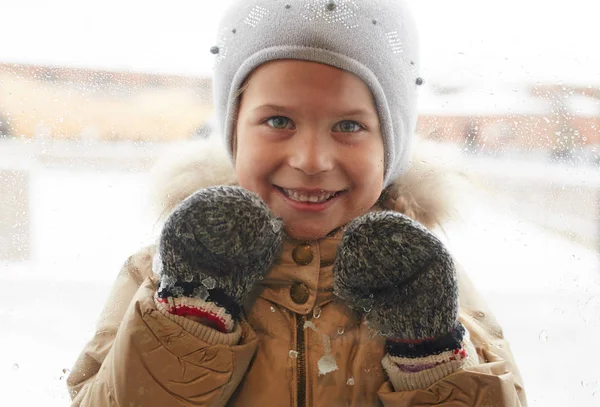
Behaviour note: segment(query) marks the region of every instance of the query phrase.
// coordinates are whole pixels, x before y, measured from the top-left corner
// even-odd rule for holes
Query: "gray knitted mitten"
[[[161,233],[158,250],[159,256],[157,260],[160,276],[158,297],[163,298],[185,296],[213,302],[227,310],[237,320],[241,307],[256,282],[264,276],[275,262],[282,247],[282,222],[274,216],[258,195],[239,187],[218,186],[199,190],[181,203],[168,218]]]
[[[458,322],[458,284],[453,259],[440,240],[420,224],[397,212],[388,211],[367,213],[351,222],[347,227],[338,250],[334,267],[334,290],[337,296],[345,300],[350,307],[367,315],[367,320],[384,335],[393,338],[397,342],[412,345],[404,349],[396,349],[394,353],[422,356],[435,352],[437,348],[450,349],[458,347],[465,329]],[[414,343],[427,342],[419,349],[415,349]]]

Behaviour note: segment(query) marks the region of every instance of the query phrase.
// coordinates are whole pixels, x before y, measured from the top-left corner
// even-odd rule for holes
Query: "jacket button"
[[[310,264],[314,258],[312,250],[311,245],[307,243],[305,243],[297,246],[293,249],[292,254],[293,259],[298,265],[303,266]]]
[[[308,301],[309,295],[309,291],[306,285],[302,283],[296,282],[290,288],[290,296],[293,301],[297,304],[304,304]]]

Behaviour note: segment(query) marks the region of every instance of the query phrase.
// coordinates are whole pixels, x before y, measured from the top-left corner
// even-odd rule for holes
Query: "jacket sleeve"
[[[440,406],[474,406],[527,407],[526,399],[522,380],[508,343],[504,338],[502,331],[485,302],[477,292],[467,275],[459,270],[460,299],[461,307],[459,320],[468,332],[467,352],[471,360],[460,368],[453,371],[444,373],[445,366],[439,366],[416,374],[423,376],[420,381],[429,385],[411,389],[399,388],[392,383],[398,383],[402,380],[391,380],[383,384],[379,391],[379,397],[384,407]],[[436,378],[428,383],[426,378]]]
[[[237,330],[230,334],[222,334],[206,327],[179,324],[161,313],[156,307],[154,300],[156,282],[153,277],[147,277],[127,304],[113,336],[96,336],[88,345],[77,362],[69,379],[73,406],[143,406],[147,407],[171,405],[186,406],[224,406],[244,375],[256,350],[257,338],[245,321],[239,324]],[[214,338],[220,334],[223,338]],[[93,345],[102,345],[98,349]],[[120,291],[112,293],[124,294]],[[241,336],[242,342],[237,344]]]
[[[106,304],[98,319],[94,336],[84,347],[75,363],[67,380],[68,390],[74,406],[79,406],[82,398],[93,381],[107,355],[112,347],[115,337],[128,306],[146,276],[144,270],[151,270],[152,258],[154,251],[154,247],[148,247],[129,257],[121,269],[112,287]]]

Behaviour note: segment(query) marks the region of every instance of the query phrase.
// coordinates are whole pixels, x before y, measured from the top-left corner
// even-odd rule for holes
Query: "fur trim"
[[[411,166],[408,171],[395,180],[386,190],[382,197],[381,208],[389,210],[393,210],[404,214],[431,229],[441,225],[445,221],[458,215],[458,200],[469,186],[466,175],[460,170],[457,162],[456,151],[453,147],[448,148],[438,143],[418,139],[414,148]]]
[[[467,185],[465,175],[459,171],[453,158],[455,155],[452,149],[447,150],[440,144],[418,139],[414,146],[412,164],[408,171],[393,182],[383,193],[379,209],[394,210],[406,215],[431,229],[441,225],[445,220],[456,215],[457,199]],[[207,140],[189,141],[176,146],[157,162],[153,171],[151,190],[151,198],[158,220],[162,223],[179,203],[198,189],[218,185],[237,185],[232,164],[220,139],[214,134]]]
[[[197,140],[173,145],[172,149],[159,159],[152,170],[150,194],[150,201],[160,223],[164,222],[173,209],[183,200],[199,189],[219,185],[236,185],[234,169],[226,151],[220,140],[213,136],[206,140]]]

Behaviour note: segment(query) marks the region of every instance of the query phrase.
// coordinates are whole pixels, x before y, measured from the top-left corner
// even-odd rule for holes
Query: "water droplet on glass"
[[[206,287],[202,286],[199,286],[195,288],[193,292],[193,297],[205,300],[209,297],[209,293]]]
[[[282,227],[282,223],[281,221],[277,219],[273,219],[270,223],[271,223],[271,227],[273,231],[273,232],[278,233],[281,231]]]
[[[317,363],[319,374],[319,376],[328,374],[329,373],[335,371],[339,369],[333,355],[329,354],[327,354],[322,357],[321,357]]]
[[[369,339],[372,339],[382,334],[381,331],[372,329],[369,333]],[[410,345],[409,346],[410,348]]]
[[[294,350],[290,350],[289,353],[289,357],[295,359],[298,357],[298,352]]]
[[[173,286],[171,289],[172,294],[174,297],[183,296],[184,294],[184,290],[182,287],[178,286]]]
[[[315,324],[311,321],[306,320],[304,324],[303,329],[309,328],[315,331],[316,332],[318,332],[318,329],[317,329]]]
[[[348,378],[348,379],[346,383],[347,385],[352,386],[355,384],[355,381],[353,377],[352,377]]]
[[[211,277],[208,277],[202,281],[202,283],[206,288],[210,290],[215,288],[216,283],[215,279]]]
[[[193,242],[196,242],[196,238],[194,234],[189,232],[184,232],[180,234],[180,237]]]
[[[598,309],[600,309],[600,296],[596,295],[588,299],[584,302],[580,302],[578,306],[580,315],[585,323],[588,323],[598,318]]]
[[[321,315],[321,311],[322,311],[320,306],[315,306],[313,310],[313,318],[318,319]]]
[[[405,240],[403,235],[401,234],[394,234],[393,236],[392,234],[391,240],[396,243],[400,244],[404,243]]]
[[[546,331],[545,329],[541,331],[539,335],[539,339],[544,342],[547,342],[548,340],[548,336],[547,329]]]
[[[162,261],[159,254],[158,253],[154,255],[154,259],[152,259],[152,270],[154,273],[155,274],[162,274]]]

